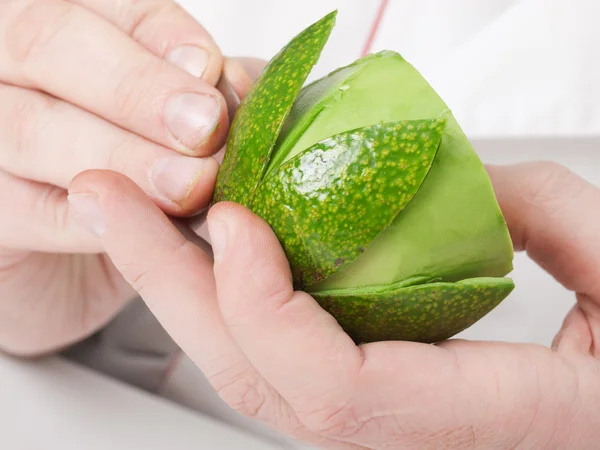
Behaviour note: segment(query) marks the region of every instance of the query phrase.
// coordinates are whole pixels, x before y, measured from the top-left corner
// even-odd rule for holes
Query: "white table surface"
[[[274,450],[278,448],[222,424],[158,398],[88,371],[81,367],[57,358],[52,358],[36,361],[20,361],[0,355],[0,450],[138,450]]]

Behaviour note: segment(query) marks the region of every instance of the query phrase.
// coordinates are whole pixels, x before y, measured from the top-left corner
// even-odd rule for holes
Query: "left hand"
[[[141,295],[172,337],[205,373],[224,400],[243,414],[265,421],[274,428],[304,441],[330,449],[438,449],[443,448],[522,449],[590,449],[598,446],[600,418],[600,363],[594,342],[600,334],[600,309],[593,299],[580,297],[581,303],[568,317],[552,351],[543,346],[452,340],[434,346],[408,342],[381,342],[356,346],[332,318],[308,294],[293,291],[287,259],[268,225],[243,207],[229,203],[217,204],[207,218],[215,254],[214,271],[212,258],[182,237],[158,208],[128,179],[112,172],[92,171],[76,177],[69,192],[91,194],[97,201],[105,222],[104,247],[119,271]],[[600,191],[580,188],[585,182],[569,172],[561,182],[548,182],[554,175],[545,174],[557,167],[532,165],[490,170],[517,248],[534,249],[532,256],[559,277],[567,278],[576,291],[586,275],[592,276],[600,265],[600,254],[590,249],[590,227],[597,227]],[[581,262],[589,263],[581,273],[564,274]],[[559,211],[557,199],[568,200]]]

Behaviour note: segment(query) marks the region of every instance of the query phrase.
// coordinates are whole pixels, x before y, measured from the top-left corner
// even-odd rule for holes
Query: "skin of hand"
[[[67,201],[67,187],[77,173],[91,169],[103,169],[121,173],[134,181],[159,208],[172,217],[186,217],[205,207],[210,199],[219,165],[213,156],[222,147],[228,128],[228,105],[217,87],[229,76],[233,97],[242,98],[250,83],[243,66],[249,61],[224,58],[207,31],[172,0],[131,0],[109,1],[87,0],[14,0],[0,3],[0,195],[0,351],[26,356],[54,350],[91,334],[110,319],[134,293],[103,252],[102,242],[75,222]]]
[[[109,171],[88,171],[75,178],[69,189],[71,203],[89,229],[98,233],[116,268],[142,297],[165,328],[208,377],[223,399],[240,413],[264,421],[272,427],[298,439],[329,449],[595,449],[600,439],[600,245],[596,226],[600,221],[600,190],[561,166],[551,163],[531,163],[488,168],[517,250],[524,251],[576,295],[578,302],[566,319],[551,348],[537,345],[451,340],[434,345],[405,342],[380,342],[356,346],[333,319],[306,293],[293,291],[288,263],[275,235],[266,223],[241,206],[223,202],[212,207],[207,217],[215,260],[183,237],[154,203],[130,179]]]

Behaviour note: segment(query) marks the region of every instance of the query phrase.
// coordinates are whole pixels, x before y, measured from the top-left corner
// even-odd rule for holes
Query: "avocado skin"
[[[270,62],[253,85],[236,112],[228,136],[227,151],[221,166],[213,195],[212,204],[226,200],[249,206],[256,189],[263,177],[270,159],[273,148],[294,102],[327,41],[335,23],[337,11],[333,11],[301,32],[284,47]]]
[[[394,122],[381,124],[340,133],[315,144],[280,166],[262,181],[252,202],[253,211],[268,222],[280,240],[292,269],[295,287],[301,289],[327,278],[341,269],[354,263],[376,238],[414,198],[428,173],[437,152],[445,126],[445,119]]]
[[[514,288],[513,280],[506,278],[474,278],[453,283],[440,282],[393,288],[386,292],[364,293],[348,291],[313,292],[313,296],[324,309],[334,316],[346,333],[358,344],[380,341],[396,340],[435,343],[445,340],[464,330],[482,318],[499,304]]]
[[[397,53],[388,51],[367,56],[301,89],[334,27],[336,11],[302,31],[272,59],[239,107],[231,127],[225,156],[217,181],[212,203],[232,201],[242,204],[261,217],[273,228],[290,262],[295,288],[307,290],[358,344],[384,340],[402,340],[432,343],[448,338],[472,325],[494,308],[515,288],[512,280],[503,277],[512,270],[513,251],[510,236],[484,168],[449,109],[417,71]],[[387,127],[399,122],[438,121],[444,128],[435,152],[425,151],[425,172],[399,173],[396,180],[380,166],[384,135],[372,140],[368,128]],[[373,175],[363,176],[357,170],[343,171],[360,160],[345,161],[361,138],[368,137],[364,154],[375,164],[369,167]],[[340,159],[323,166],[323,179],[317,181],[314,163],[334,155]],[[398,180],[413,182],[409,195],[392,192]],[[404,148],[411,139],[408,132],[401,143],[388,149],[391,153]],[[357,218],[352,208],[369,207],[371,212]],[[311,186],[302,182],[312,178],[319,195],[311,199]],[[361,190],[370,193],[357,201]],[[430,145],[432,135],[420,142]],[[341,171],[335,177],[326,171]]]

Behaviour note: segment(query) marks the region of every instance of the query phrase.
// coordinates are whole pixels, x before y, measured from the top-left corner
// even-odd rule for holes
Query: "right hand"
[[[222,147],[228,130],[227,106],[222,95],[214,86],[220,79],[225,60],[209,34],[173,0],[11,0],[0,4],[0,350],[19,355],[31,355],[52,351],[89,335],[108,321],[134,293],[102,252],[101,241],[79,226],[68,207],[66,187],[77,174],[88,169],[110,169],[130,177],[168,215],[185,217],[208,205],[219,165],[212,155]],[[237,65],[230,65],[242,85],[248,81],[240,77]]]
[[[487,168],[517,251],[522,250],[576,294],[578,302],[566,319],[551,349],[538,345],[453,339],[434,345],[398,341],[377,342],[356,346],[335,320],[306,293],[293,290],[290,267],[279,241],[267,223],[240,205],[222,202],[211,208],[207,219],[215,261],[184,238],[131,180],[107,171],[90,171],[79,175],[69,187],[73,199],[83,196],[101,212],[85,223],[102,223],[104,247],[117,268],[137,290],[155,316],[231,407],[280,431],[323,448],[351,450],[384,449],[597,449],[600,441],[600,247],[597,230],[600,217],[600,190],[560,165],[531,163]]]

